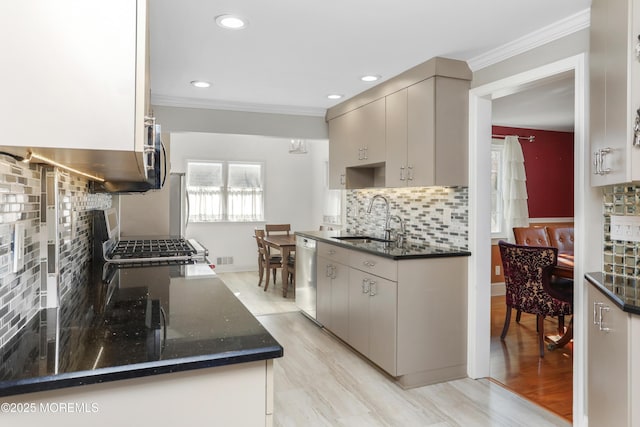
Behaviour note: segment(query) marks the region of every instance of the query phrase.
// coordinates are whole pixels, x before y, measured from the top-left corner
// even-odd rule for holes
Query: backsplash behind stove
[[[45,237],[47,199],[55,200],[47,195],[47,188],[57,194],[57,206],[58,240],[60,247],[58,289],[61,301],[66,303],[64,310],[73,310],[74,287],[87,270],[87,259],[91,254],[91,233],[90,210],[111,207],[111,196],[106,194],[89,194],[88,189],[88,180],[59,169],[46,168],[41,165],[22,163],[8,156],[0,155],[0,349],[46,304],[47,250],[41,248],[41,240]],[[15,274],[12,270],[12,233],[17,222],[25,225],[25,240],[24,267]],[[47,172],[57,175],[57,186],[46,186]]]
[[[390,214],[400,216],[406,223],[406,240],[410,242],[425,243],[435,246],[453,247],[467,250],[468,246],[468,187],[416,187],[414,188],[391,188],[385,189],[379,188],[347,191],[346,202],[346,231],[351,233],[382,236],[384,232],[385,208],[384,203],[379,200],[375,202],[371,213],[366,213],[372,197],[378,194],[385,196],[390,201]],[[444,217],[447,208],[451,213],[451,220],[449,225]],[[397,230],[399,226],[396,221],[391,221],[391,228]]]

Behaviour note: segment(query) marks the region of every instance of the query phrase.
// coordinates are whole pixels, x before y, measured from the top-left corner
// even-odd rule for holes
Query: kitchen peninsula
[[[87,275],[86,294],[77,298],[81,305],[42,310],[3,350],[3,363],[0,381],[0,400],[3,404],[2,420],[21,425],[41,425],[54,418],[70,425],[113,425],[117,422],[129,425],[191,425],[214,422],[220,425],[269,425],[273,410],[273,359],[283,356],[283,348],[248,311],[218,277],[210,271],[208,266],[197,264],[114,269],[98,267],[96,273]]]
[[[309,231],[295,234],[317,241],[317,321],[326,329],[386,372],[404,389],[465,377],[467,373],[466,358],[467,324],[467,258],[471,253],[463,249],[406,242],[399,246],[394,242],[385,242],[375,238],[350,234],[339,231]]]

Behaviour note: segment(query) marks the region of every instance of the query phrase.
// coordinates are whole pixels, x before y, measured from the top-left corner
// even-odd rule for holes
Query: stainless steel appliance
[[[296,236],[296,289],[295,296],[296,304],[305,315],[316,321],[316,293],[317,289],[316,274],[316,240],[301,236]]]
[[[109,181],[103,182],[91,181],[91,191],[96,192],[125,193],[130,193],[145,192],[149,190],[157,190],[162,188],[165,182],[167,175],[167,164],[166,151],[161,139],[161,126],[155,122],[155,118],[150,117],[145,119],[145,126],[146,138],[143,149],[143,176],[141,180],[136,182],[123,181]]]
[[[156,265],[209,263],[208,257],[208,250],[201,245],[194,239],[185,239],[181,237],[167,237],[132,239],[120,240],[118,216],[116,210],[112,208],[104,211],[99,211],[97,216],[94,220],[94,235],[96,243],[96,251],[102,255],[102,260],[108,264],[129,265]]]
[[[169,231],[171,236],[185,236],[188,223],[189,211],[189,204],[188,196],[186,192],[186,178],[184,173],[170,173],[169,178],[169,187],[170,191],[169,198],[169,204],[170,208],[169,213]]]

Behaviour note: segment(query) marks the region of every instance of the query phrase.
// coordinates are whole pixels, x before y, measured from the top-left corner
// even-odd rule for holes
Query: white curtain
[[[513,234],[513,227],[527,227],[529,224],[529,216],[527,200],[526,177],[523,153],[517,136],[506,136],[502,165],[503,177],[502,187],[503,191],[503,202],[505,230],[511,242],[515,241]]]

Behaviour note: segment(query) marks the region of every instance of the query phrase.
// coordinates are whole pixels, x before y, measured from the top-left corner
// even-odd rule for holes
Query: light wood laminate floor
[[[244,273],[220,273],[220,277],[245,305],[284,347],[284,357],[275,360],[274,367],[275,400],[274,423],[277,427],[321,426],[465,426],[570,426],[567,421],[488,380],[463,379],[404,391],[385,375],[339,340],[316,325],[297,311],[292,294],[283,299],[279,281],[276,289],[270,286],[267,292],[257,286],[257,273]]]

